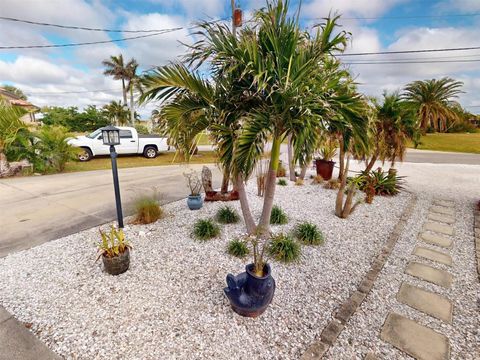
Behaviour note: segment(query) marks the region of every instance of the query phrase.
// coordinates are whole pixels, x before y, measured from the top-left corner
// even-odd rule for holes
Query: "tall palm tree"
[[[248,232],[267,237],[270,229],[269,221],[273,204],[281,142],[291,134],[297,159],[301,157],[297,154],[304,151],[298,139],[314,139],[318,129],[324,126],[324,116],[330,100],[322,88],[311,86],[311,79],[320,76],[322,62],[329,53],[343,50],[347,41],[347,35],[344,31],[334,35],[337,18],[329,19],[318,30],[314,36],[300,30],[298,17],[299,8],[292,19],[288,15],[289,1],[267,1],[267,7],[257,12],[255,16],[256,26],[244,28],[237,37],[223,24],[203,23],[199,41],[191,47],[192,51],[187,57],[188,63],[196,69],[208,60],[213,78],[211,82],[204,80],[198,72],[189,70],[186,66],[177,65],[158,68],[144,78],[145,92],[142,101],[174,99],[173,103],[165,106],[167,118],[171,115],[197,115],[192,123],[192,129],[208,128],[215,139],[220,153],[220,161],[232,174],[239,192],[242,211]],[[244,181],[253,171],[270,138],[272,142],[262,214],[258,224],[252,216],[246,194]],[[185,123],[190,121],[187,116]]]
[[[121,54],[117,56],[111,56],[110,59],[102,61],[102,63],[106,68],[104,71],[104,75],[111,76],[116,80],[121,80],[122,86],[123,104],[128,107],[127,97],[127,93],[130,89],[131,82],[135,75],[138,65],[135,59],[133,58],[126,63],[125,62],[122,54]]]
[[[451,103],[461,92],[462,82],[447,77],[437,80],[435,79],[412,82],[405,87],[403,98],[410,102],[416,107],[418,119],[423,133],[425,133],[428,127],[430,126],[437,131],[446,131],[449,122],[455,122],[458,118],[457,114],[451,108]]]
[[[135,121],[134,97],[134,88],[139,88],[139,78],[136,72],[137,72],[138,64],[136,60],[133,58],[127,63],[126,68],[127,88],[130,93],[130,121],[132,126]]]

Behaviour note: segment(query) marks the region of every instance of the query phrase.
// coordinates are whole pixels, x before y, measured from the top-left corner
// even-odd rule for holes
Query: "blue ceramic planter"
[[[189,195],[187,200],[187,204],[190,210],[197,210],[203,207],[203,199],[201,195]]]
[[[256,317],[262,314],[271,302],[273,298],[275,290],[275,282],[271,274],[271,269],[268,263],[264,266],[264,277],[257,277],[253,272],[253,264],[246,265],[246,272],[240,274],[236,276],[228,274],[226,279],[228,287],[224,288],[224,292],[230,301],[233,310],[240,315],[247,317]]]

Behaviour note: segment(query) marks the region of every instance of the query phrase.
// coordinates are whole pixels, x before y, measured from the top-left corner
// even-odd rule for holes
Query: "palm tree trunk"
[[[239,198],[241,206],[242,213],[246,226],[248,234],[254,234],[256,230],[256,225],[251,212],[248,202],[248,200],[245,188],[245,184],[242,175],[238,174],[236,178],[235,187],[239,194]]]
[[[343,181],[344,176],[345,156],[344,145],[343,136],[340,136],[339,141],[340,152],[339,157],[339,172],[338,179],[339,181]]]
[[[339,188],[336,199],[335,213],[336,215],[337,216],[341,218],[343,215],[343,201],[346,184],[346,177],[345,175],[342,179],[340,188]],[[347,172],[348,170],[349,164],[349,160],[350,158],[348,156],[346,166]]]
[[[221,189],[221,193],[227,193],[228,191],[230,175],[230,171],[229,170],[225,168],[223,171],[223,175]]]
[[[303,164],[300,175],[300,179],[304,180],[305,178],[308,167],[308,164],[305,164],[304,166]]]
[[[133,88],[133,84],[131,84],[130,87],[130,121],[132,126],[133,126],[135,122],[134,109],[134,103]]]
[[[260,237],[261,236],[268,236],[270,232],[270,218],[273,205],[276,183],[276,176],[278,168],[279,159],[280,153],[280,148],[281,142],[280,137],[274,137],[271,151],[270,160],[269,170],[267,173],[265,181],[265,190],[263,207],[261,216],[258,227]]]
[[[127,101],[127,90],[125,84],[125,80],[122,76],[122,87],[123,99],[124,103],[122,103],[126,106],[128,106]]]
[[[296,181],[295,170],[295,165],[293,161],[293,155],[292,142],[292,138],[290,134],[288,137],[288,157],[289,171],[289,175],[290,181]]]
[[[368,163],[366,169],[363,171],[368,174],[373,168],[378,157],[378,154],[376,153],[374,153],[372,157]]]

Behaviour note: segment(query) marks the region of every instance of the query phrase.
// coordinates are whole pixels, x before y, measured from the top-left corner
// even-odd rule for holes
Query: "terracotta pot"
[[[250,317],[257,317],[263,313],[271,302],[273,298],[275,290],[275,282],[271,274],[271,269],[268,263],[264,268],[264,276],[260,277],[256,276],[253,272],[254,265],[250,264],[246,266],[246,271],[236,276],[229,274],[227,276],[227,287],[223,289],[231,304],[233,310],[241,316]]]
[[[102,256],[105,271],[112,275],[118,275],[123,273],[128,270],[130,262],[130,252],[128,248],[124,252],[115,257],[111,257]]]
[[[332,177],[334,167],[335,163],[334,161],[329,161],[321,159],[316,159],[315,162],[317,175],[320,175],[323,179],[327,181],[331,179]]]

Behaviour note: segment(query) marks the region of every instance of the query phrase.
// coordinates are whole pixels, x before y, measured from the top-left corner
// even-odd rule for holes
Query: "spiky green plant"
[[[232,208],[228,206],[224,206],[217,211],[216,216],[216,220],[220,223],[224,224],[228,224],[237,223],[239,220],[239,216],[237,212]]]
[[[236,257],[243,258],[249,254],[249,249],[247,245],[246,241],[239,239],[234,239],[229,242],[227,246],[227,250],[228,254],[229,254]]]
[[[288,263],[298,260],[301,254],[300,244],[291,237],[285,234],[281,233],[280,234],[274,235],[271,239],[268,248],[268,253],[276,260],[281,262]]]
[[[214,223],[211,219],[200,219],[195,222],[193,232],[194,237],[199,240],[203,241],[208,240],[217,236],[220,234],[220,229],[218,225]]]
[[[322,233],[315,224],[308,222],[304,222],[297,225],[294,231],[294,234],[297,239],[303,243],[309,245],[321,245],[324,241],[324,237]]]
[[[288,217],[280,207],[276,205],[274,205],[272,209],[271,215],[270,218],[270,224],[282,225],[287,223],[288,221]]]
[[[282,186],[287,186],[287,184],[288,184],[286,179],[279,179],[277,183],[277,185]]]

